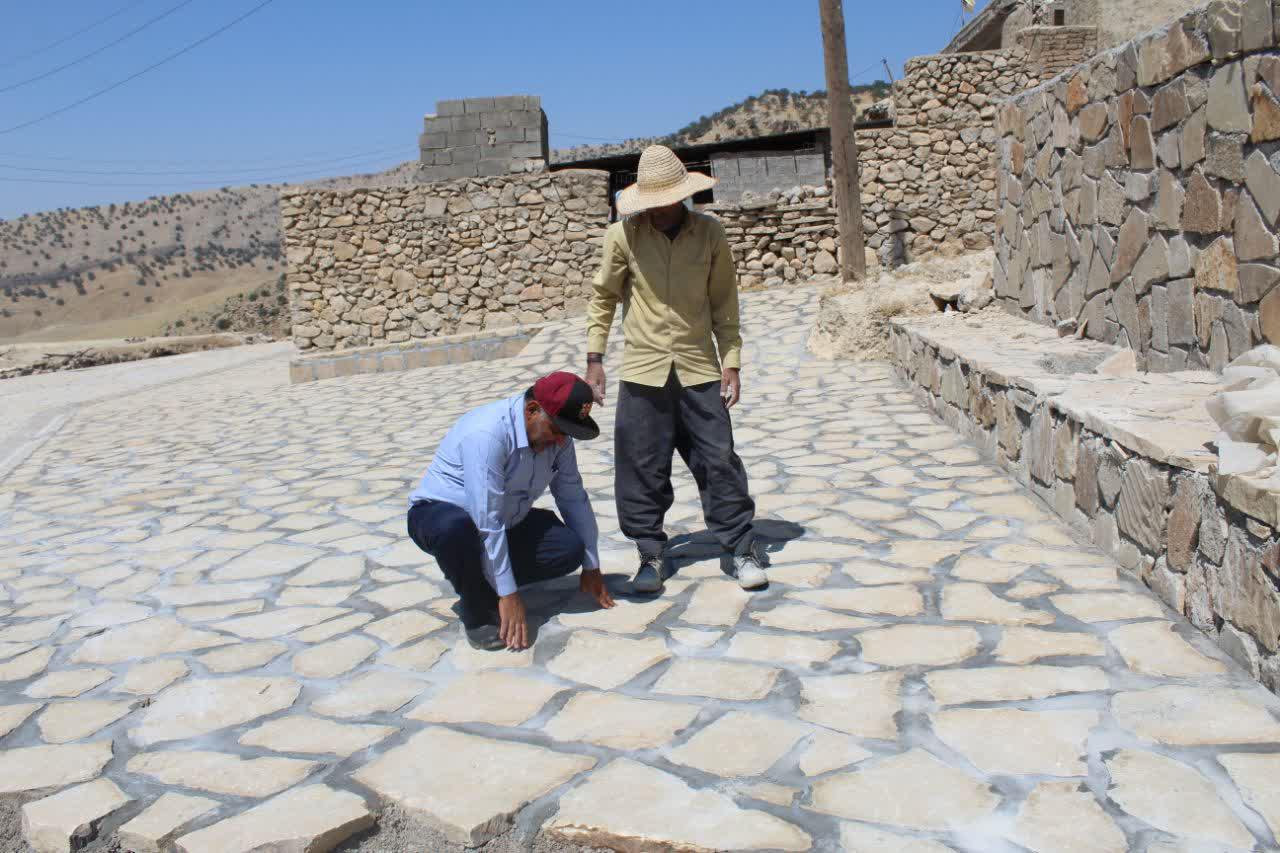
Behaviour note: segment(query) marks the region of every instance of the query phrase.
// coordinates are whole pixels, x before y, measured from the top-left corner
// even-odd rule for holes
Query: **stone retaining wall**
[[[345,350],[340,352],[312,350],[310,354],[294,356],[290,364],[290,381],[294,384],[362,374],[398,372],[418,368],[479,361],[490,361],[518,355],[545,324],[532,326],[512,326],[489,332],[480,332]]]
[[[1117,349],[1097,342],[1060,340],[1053,331],[1032,326],[1011,336],[983,328],[962,336],[944,329],[963,320],[893,320],[890,348],[900,376],[911,385],[918,400],[967,436],[1056,511],[1071,527],[1139,578],[1167,604],[1207,634],[1273,692],[1280,692],[1280,524],[1274,496],[1239,490],[1237,478],[1221,478],[1213,472],[1214,456],[1201,445],[1216,429],[1203,410],[1203,403],[1219,386],[1212,373],[1107,378],[1090,372]]]
[[[828,189],[823,187],[798,187],[774,201],[742,205],[711,205],[705,210],[723,221],[739,270],[741,287],[775,286],[837,272],[836,252],[837,220]]]
[[[1140,366],[1158,372],[1221,366],[1263,341],[1280,341],[1280,302],[1277,223],[1280,214],[1280,63],[1271,0],[1218,0],[1012,100],[1001,109],[996,291],[1005,309],[1047,324],[1079,324],[1088,337],[1136,349]]]
[[[1042,76],[1053,76],[1076,65],[1097,53],[1098,29],[1092,26],[1037,26],[1023,29],[1017,34],[1017,42],[1026,53],[1028,62],[1036,67]]]
[[[284,196],[282,207],[295,342],[301,351],[342,349],[426,339],[557,319],[584,310],[607,222],[607,175],[603,172],[568,170],[559,172],[461,180],[409,187],[346,191],[314,190]]]

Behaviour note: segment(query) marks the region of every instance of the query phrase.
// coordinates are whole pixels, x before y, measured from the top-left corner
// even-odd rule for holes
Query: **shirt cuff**
[[[607,351],[608,333],[592,332],[588,335],[587,353],[599,353],[603,354]]]
[[[512,573],[509,572],[494,579],[494,584],[495,590],[498,596],[506,596],[514,593],[518,591],[518,586]]]
[[[728,351],[722,356],[722,366],[725,368],[732,368],[741,369],[741,350],[736,348]]]

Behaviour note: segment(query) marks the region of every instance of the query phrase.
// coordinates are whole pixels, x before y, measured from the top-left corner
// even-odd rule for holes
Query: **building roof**
[[[953,38],[940,53],[974,52],[1001,48],[1004,23],[1020,0],[992,0],[985,8],[971,19]]]

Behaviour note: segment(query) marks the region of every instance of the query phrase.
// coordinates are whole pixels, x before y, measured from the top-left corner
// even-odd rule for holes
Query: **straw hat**
[[[672,150],[662,145],[653,145],[646,148],[640,156],[637,182],[621,191],[617,200],[619,215],[628,216],[652,208],[661,207],[676,203],[715,185],[716,179],[698,172],[688,172],[683,164]]]

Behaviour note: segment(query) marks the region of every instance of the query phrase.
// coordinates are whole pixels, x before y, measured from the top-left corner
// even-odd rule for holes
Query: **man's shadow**
[[[682,568],[710,559],[718,559],[720,570],[727,577],[733,577],[733,555],[725,552],[712,533],[706,529],[674,537],[667,543],[667,578],[676,577]],[[780,552],[788,542],[802,537],[807,529],[796,523],[779,519],[756,519],[753,524],[757,540],[762,545],[767,559],[773,554]]]

